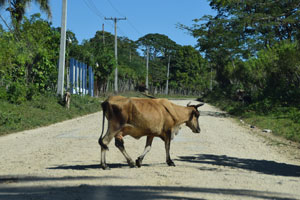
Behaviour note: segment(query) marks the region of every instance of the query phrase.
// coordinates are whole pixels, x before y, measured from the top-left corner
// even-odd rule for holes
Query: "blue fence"
[[[94,73],[91,67],[72,58],[70,60],[70,70],[69,74],[70,86],[70,93],[73,94],[77,94],[84,95],[89,94],[90,96],[94,96]]]

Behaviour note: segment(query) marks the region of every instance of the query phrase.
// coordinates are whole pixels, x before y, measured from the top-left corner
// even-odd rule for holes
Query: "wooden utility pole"
[[[212,67],[210,63],[211,72],[210,70],[210,91],[212,91]]]
[[[122,20],[126,20],[126,16],[125,18],[115,18],[117,17],[113,18],[112,17],[110,18],[106,18],[105,16],[105,20],[112,20],[114,21],[115,37],[115,54],[116,66],[115,73],[114,92],[117,93],[118,93],[118,68],[117,53],[117,21]]]
[[[58,78],[57,87],[57,95],[60,95],[62,99],[63,98],[64,88],[64,79],[65,61],[65,57],[66,39],[66,28],[67,4],[67,0],[62,0],[62,9],[61,28],[61,36],[60,45],[59,64]]]
[[[171,57],[169,54],[168,60],[167,73],[166,87],[165,94],[168,95],[168,87],[169,79],[169,75],[170,61]]]
[[[146,89],[149,90],[148,81],[148,76],[149,62],[149,46],[147,46],[147,50],[146,65]]]
[[[103,41],[103,45],[105,45],[105,39],[104,28],[104,24],[102,24],[102,31]]]

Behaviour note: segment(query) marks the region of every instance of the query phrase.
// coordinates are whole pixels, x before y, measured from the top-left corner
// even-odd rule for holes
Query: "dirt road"
[[[171,143],[171,156],[177,167],[168,167],[165,161],[164,143],[159,139],[154,140],[151,152],[145,157],[142,168],[129,168],[123,156],[115,146],[113,141],[109,146],[110,149],[107,154],[107,161],[111,169],[107,171],[102,170],[99,165],[100,157],[100,148],[97,141],[101,130],[102,114],[98,113],[46,127],[0,137],[0,200],[9,200],[27,199],[34,200],[63,200],[70,199],[74,200],[115,199],[253,199],[300,199],[300,149],[291,149],[287,146],[266,138],[225,115],[215,108],[207,104],[201,107],[200,125],[202,130],[200,134],[194,134],[185,125]],[[125,146],[129,154],[135,159],[142,153],[145,143],[145,138],[136,140],[128,136],[125,139]],[[182,100],[174,102],[186,106],[187,101]]]

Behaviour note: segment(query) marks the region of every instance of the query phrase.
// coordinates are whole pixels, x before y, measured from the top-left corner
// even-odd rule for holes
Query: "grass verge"
[[[244,104],[241,102],[233,101],[223,96],[213,95],[215,96],[210,95],[204,99],[205,101],[210,103],[215,106],[229,113],[229,114],[244,120],[247,123],[257,127],[261,129],[270,129],[274,135],[282,136],[287,139],[296,142],[300,143],[300,108],[296,106],[290,106],[278,104],[266,99],[262,101],[250,104]]]
[[[100,99],[87,96],[83,97],[75,95],[72,95],[71,102],[69,111],[66,109],[55,95],[47,94],[49,95],[38,96],[33,100],[24,102],[20,105],[12,104],[4,100],[0,100],[0,135],[26,130],[34,128],[49,125],[58,122],[88,114],[96,112],[101,110]]]

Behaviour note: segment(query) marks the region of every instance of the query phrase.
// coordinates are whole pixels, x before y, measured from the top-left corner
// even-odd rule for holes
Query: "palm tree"
[[[17,23],[15,27],[16,29],[22,20],[25,13],[26,9],[30,4],[33,1],[38,4],[39,4],[41,10],[47,14],[48,18],[51,18],[51,12],[49,4],[49,0],[0,0],[0,7],[4,7],[5,8],[7,6],[6,10],[10,12],[12,22],[14,22],[13,24]]]

